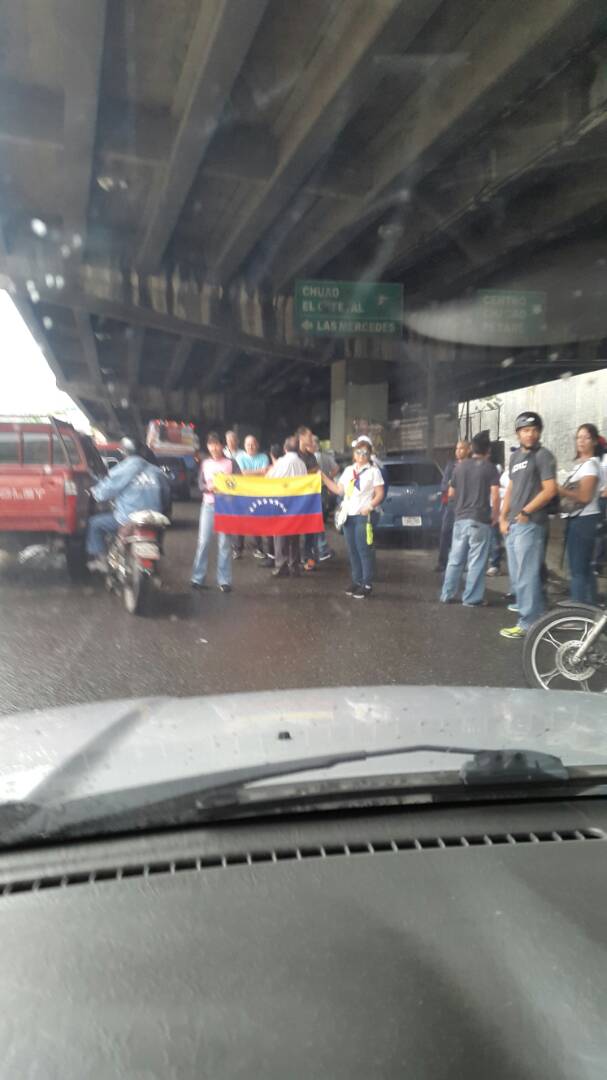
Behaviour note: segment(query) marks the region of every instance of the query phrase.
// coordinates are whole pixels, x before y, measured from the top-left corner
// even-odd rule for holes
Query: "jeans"
[[[600,514],[570,517],[567,524],[567,533],[566,548],[571,577],[570,588],[571,601],[582,603],[597,604],[598,598],[595,578],[592,567],[593,557],[597,534],[597,530],[600,520]]]
[[[453,503],[443,506],[438,557],[438,566],[443,572],[446,568],[451,547],[454,524],[454,508]]]
[[[319,560],[321,556],[328,554],[330,550],[325,531],[315,534],[305,534],[304,539],[304,560],[312,559]]]
[[[106,541],[106,537],[113,535],[119,530],[120,524],[117,520],[112,512],[103,512],[90,517],[87,525],[86,542],[86,550],[87,554],[93,557],[97,557],[106,553],[107,548]]]
[[[352,583],[359,585],[372,585],[373,581],[375,565],[375,552],[374,545],[367,542],[367,524],[371,521],[367,515],[352,515],[347,517],[343,530],[348,550],[352,575]]]
[[[242,554],[245,546],[245,536],[231,536],[231,546],[236,553]],[[253,537],[255,550],[264,551],[263,541],[263,537],[259,536]]]
[[[277,535],[274,539],[275,569],[279,569],[288,564],[289,569],[293,570],[299,563],[299,535]]]
[[[492,531],[489,560],[491,566],[499,570],[503,553],[503,544],[502,535],[498,524],[492,527]]]
[[[214,531],[214,505],[203,502],[200,514],[199,531],[197,548],[192,571],[191,580],[199,584],[203,584],[207,570],[210,544]],[[232,580],[232,548],[229,535],[222,533],[216,533],[218,549],[217,558],[217,585],[230,585]]]
[[[458,590],[462,575],[467,565],[466,580],[463,597],[463,604],[472,605],[482,603],[485,586],[485,576],[491,541],[491,526],[471,519],[455,520],[451,546],[441,596],[443,602],[453,598]]]
[[[544,557],[546,526],[529,522],[525,524],[514,523],[510,525],[506,538],[506,545],[511,583],[519,611],[518,627],[527,630],[539,618],[545,609],[545,603],[541,577],[541,568]]]

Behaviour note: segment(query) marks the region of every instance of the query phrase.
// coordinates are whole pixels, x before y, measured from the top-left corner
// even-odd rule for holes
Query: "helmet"
[[[137,448],[136,444],[134,440],[128,437],[123,437],[120,442],[120,446],[126,456],[131,456],[137,454]]]
[[[515,421],[515,430],[517,431],[524,427],[536,427],[541,431],[543,428],[543,422],[541,416],[537,413],[533,411],[527,411],[519,414]]]

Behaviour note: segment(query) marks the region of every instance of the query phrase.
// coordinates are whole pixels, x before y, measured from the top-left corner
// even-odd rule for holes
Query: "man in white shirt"
[[[291,574],[296,577],[300,571],[299,546],[300,538],[295,534],[285,536],[275,536],[274,542],[275,566],[271,573],[275,577],[282,577]],[[307,475],[307,467],[298,452],[298,443],[296,438],[290,437],[284,443],[284,455],[277,460],[271,467],[267,475],[273,478],[281,478]]]

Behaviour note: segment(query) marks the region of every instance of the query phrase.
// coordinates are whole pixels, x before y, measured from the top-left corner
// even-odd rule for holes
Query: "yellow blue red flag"
[[[324,528],[321,501],[321,478],[319,473],[293,477],[277,478],[217,473],[213,478],[215,502],[214,531],[237,535],[293,535],[322,532]]]

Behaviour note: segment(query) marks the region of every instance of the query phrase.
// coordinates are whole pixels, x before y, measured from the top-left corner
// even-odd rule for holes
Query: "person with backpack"
[[[508,639],[523,639],[532,624],[538,619],[545,609],[545,601],[541,577],[541,569],[544,555],[549,506],[558,495],[555,456],[541,444],[543,421],[539,414],[527,410],[516,418],[515,427],[520,447],[512,454],[509,464],[509,478],[500,513],[500,527],[506,543],[512,590],[516,599],[514,608],[519,614],[517,625],[500,629],[500,635]]]
[[[564,485],[558,487],[558,491],[561,501],[562,516],[566,523],[566,535],[565,548],[570,571],[570,594],[572,602],[598,604],[597,586],[592,564],[601,517],[599,502],[600,484],[600,459],[603,453],[599,443],[599,431],[593,423],[583,423],[577,430],[575,443],[576,457],[571,471]]]

